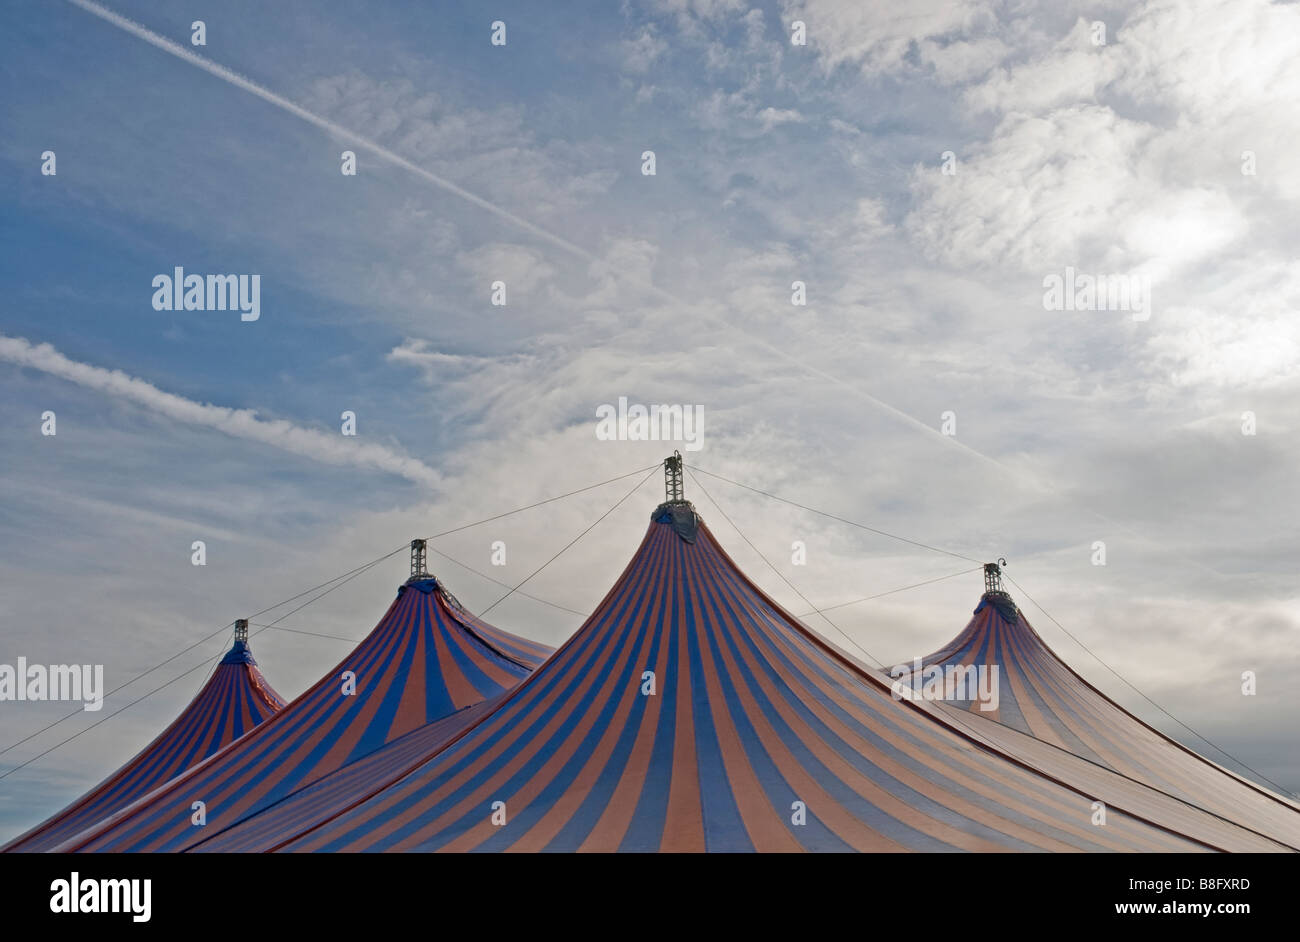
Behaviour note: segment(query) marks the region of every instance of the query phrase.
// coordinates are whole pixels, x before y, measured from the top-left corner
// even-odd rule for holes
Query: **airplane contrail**
[[[67,0],[72,4],[165,51],[297,117],[350,142],[355,141],[355,145],[517,226],[540,238],[592,262],[600,262],[593,253],[510,212],[440,176],[417,165],[386,148],[303,107],[145,27],[132,20],[89,0]]]
[[[425,487],[438,488],[443,483],[439,473],[419,460],[380,444],[360,442],[320,430],[302,427],[281,419],[262,419],[251,409],[235,409],[195,401],[160,389],[148,382],[120,371],[72,360],[47,343],[32,345],[27,339],[0,334],[0,360],[37,370],[101,393],[127,400],[178,422],[211,428],[233,437],[259,442],[282,450],[329,464],[367,468],[397,475]]]
[[[604,262],[594,253],[519,216],[414,163],[387,148],[302,107],[292,101],[91,0],[67,0],[71,4],[200,69],[322,129],[486,211],[543,240],[589,262],[604,267]],[[1145,541],[1149,538],[1127,526],[1080,504],[1022,468],[1011,467],[897,408],[848,381],[795,357],[783,348],[755,336],[730,321],[638,277],[610,269],[610,274],[674,305],[695,310],[702,317],[733,332],[752,345],[785,362],[857,396],[906,425],[955,448],[1005,474],[1009,474],[1043,494],[1049,494],[1074,505],[1107,524]],[[1175,556],[1219,577],[1223,574],[1174,550]]]

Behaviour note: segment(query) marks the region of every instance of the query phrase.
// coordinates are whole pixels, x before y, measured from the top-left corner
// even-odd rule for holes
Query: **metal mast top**
[[[679,451],[674,451],[673,455],[664,460],[665,480],[665,502],[672,503],[684,502],[683,477],[683,460]]]

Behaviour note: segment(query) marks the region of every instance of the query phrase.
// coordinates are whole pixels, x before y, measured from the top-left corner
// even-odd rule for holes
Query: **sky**
[[[183,709],[231,638],[230,625],[323,583],[325,589],[252,618],[252,647],[269,681],[287,698],[306,690],[378,622],[408,572],[404,544],[600,483],[575,495],[436,538],[431,567],[473,612],[488,608],[493,624],[551,645],[566,639],[619,576],[664,491],[657,463],[682,447],[688,497],[744,571],[794,613],[839,646],[889,665],[938,649],[963,628],[984,587],[972,561],[1006,557],[1010,592],[1045,640],[1085,678],[1160,730],[1237,769],[1151,701],[1285,789],[1300,791],[1298,611],[1300,394],[1300,172],[1300,5],[1249,0],[1113,3],[660,0],[564,4],[293,3],[13,2],[0,40],[0,662],[104,664],[107,703],[31,736],[70,712],[68,703],[0,702],[0,842],[43,820],[126,761]],[[154,277],[186,273],[260,275],[260,312],[154,309]],[[702,446],[600,438],[597,410],[620,401],[699,407]],[[1065,309],[1044,301],[1051,279],[1069,273],[1150,285],[1146,309]],[[345,582],[326,582],[399,550]]]

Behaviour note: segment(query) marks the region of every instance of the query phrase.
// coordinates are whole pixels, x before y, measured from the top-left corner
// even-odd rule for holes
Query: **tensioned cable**
[[[802,618],[812,614],[819,614],[832,610],[880,598],[910,589],[919,587],[943,581],[979,571],[983,566],[977,566],[957,572],[904,586],[862,598],[829,606],[797,616]]]
[[[639,469],[581,488],[477,521],[440,532],[426,539],[435,539],[575,495],[659,467],[657,462],[648,469]],[[274,610],[340,580],[350,581],[352,577],[406,549],[410,544],[404,544],[389,553],[267,607],[251,615],[250,620]],[[233,627],[231,621],[150,668],[129,679],[104,695],[106,699]],[[1,755],[72,718],[83,714],[84,710],[78,709],[67,714],[0,750]],[[125,709],[187,675],[216,657],[208,659],[127,705]],[[122,711],[117,710],[82,730],[90,729]],[[277,619],[277,623],[305,606],[300,606]],[[70,737],[45,751],[51,751],[76,737]],[[20,765],[0,775],[0,779],[21,767]],[[29,760],[24,765],[47,753],[42,753]]]
[[[279,622],[310,605],[356,578],[380,563],[406,549],[408,545],[404,545],[376,559],[353,571],[345,578],[337,582],[329,588],[298,606],[273,620],[256,633],[259,633],[266,628],[275,628]],[[215,670],[215,662],[211,669]],[[199,689],[203,689],[201,684]]]
[[[561,494],[552,498],[547,498],[544,500],[538,500],[538,502],[526,505],[526,507],[517,507],[511,511],[507,511],[496,515],[472,522],[472,524],[465,524],[462,526],[457,526],[448,530],[444,530],[439,533],[432,534],[432,537],[425,537],[426,541],[440,537],[446,537],[447,534],[456,533],[460,533],[461,530],[467,530],[473,528],[473,526],[479,526],[488,522],[513,515],[513,513],[519,513],[525,511],[529,511],[535,507],[541,507],[541,505],[553,503],[557,500],[562,500],[565,498],[569,498],[576,494],[582,494],[582,492],[592,490],[596,487],[602,487],[616,481],[621,481],[621,479],[631,477],[635,474],[640,474],[644,468],[639,468],[625,474],[619,474],[619,476],[613,478],[609,478],[604,481],[583,487],[578,487],[577,491],[568,491],[567,494]],[[388,557],[397,555],[407,548],[407,544],[403,544],[403,546],[400,546],[385,556],[381,556],[380,559],[370,561],[370,563],[365,564],[364,568],[352,570],[352,574],[341,582],[313,598],[308,600],[298,607],[280,616],[270,623],[266,628],[276,628],[277,623],[284,620],[295,612],[299,612],[308,605],[325,595],[329,595],[331,591],[343,585],[361,574],[366,569],[368,569],[375,564],[380,563]],[[651,469],[658,468],[659,464],[651,465]],[[216,669],[216,664],[212,664],[212,670]],[[205,678],[204,683],[207,683],[207,678]],[[597,524],[602,521],[597,520]],[[507,597],[511,592],[507,592]],[[532,575],[536,576],[537,572]],[[500,602],[501,598],[496,601]],[[618,507],[616,503],[614,507]],[[564,550],[560,550],[560,552],[564,552]],[[519,585],[523,585],[522,581]],[[212,676],[210,672],[208,676]],[[532,579],[532,576],[527,577]],[[526,578],[525,582],[529,580]],[[641,485],[637,485],[639,488]],[[498,604],[494,602],[493,604]]]
[[[232,628],[235,623],[231,622],[214,631],[161,662],[129,679],[104,695],[106,699],[220,634]],[[405,544],[393,552],[294,595],[256,613],[252,617],[256,617],[288,603],[383,560],[405,548]],[[82,714],[85,710],[75,710],[0,750],[1,755],[71,718]]]
[[[1005,572],[1003,574],[1013,586],[1068,637],[1117,678],[1171,720],[1210,746],[1229,759],[1271,785],[1284,794],[1300,797],[1262,774],[1180,720],[1138,688],[1112,667],[1067,629]]]
[[[958,572],[903,586],[869,596],[825,607],[796,616],[801,618],[879,598],[900,592],[979,571],[981,567],[973,567]],[[493,577],[434,547],[427,547],[430,551],[434,552],[456,565],[495,584],[509,588],[509,584]],[[529,593],[518,591],[517,594],[552,608],[583,618],[588,617],[590,613],[578,611]],[[337,636],[321,635],[321,637],[332,638]]]
[[[477,617],[481,618],[548,566],[570,548],[634,494],[661,467],[658,463],[651,468],[649,473],[643,478],[626,494],[572,540],[537,569],[504,595],[499,598],[485,609],[478,613]]]
[[[692,470],[792,506],[892,539],[935,552],[983,565],[983,561],[972,557],[901,536],[796,502],[771,493],[733,480],[718,474],[694,466]]]
[[[10,769],[0,774],[0,780],[38,760],[140,702],[201,668],[210,664],[214,667],[217,660],[223,656],[223,651],[199,663],[156,688],[130,702]],[[374,566],[407,547],[403,546],[353,571],[347,577],[291,611],[281,616],[280,620],[304,608],[355,578]],[[275,627],[274,623],[250,634],[250,638],[268,627]]]
[[[233,626],[233,622],[225,625],[151,668],[134,677],[105,694],[104,700],[152,672],[158,669],[205,642],[228,630]],[[82,714],[85,710],[79,709],[65,715],[4,748],[0,750],[1,755],[71,718]]]
[[[326,639],[347,642],[353,644],[358,644],[361,639],[355,639],[305,630],[281,625],[258,624],[250,621],[250,625],[263,629],[273,629],[278,631],[287,632]]]
[[[342,641],[357,644],[361,640],[274,624],[264,625],[251,622],[249,624],[261,628],[268,628],[326,639]],[[507,588],[512,588],[509,584],[477,569],[434,547],[430,546],[426,548],[465,570],[497,585]],[[566,607],[529,593],[517,591],[516,594],[558,610],[584,618],[589,614]]]
[[[550,503],[630,477],[643,471],[652,471],[661,467],[659,462],[647,468],[638,469],[598,483],[574,490],[558,496],[549,498],[478,521],[440,532],[426,538],[430,540],[468,529]]]
[[[784,574],[780,572],[740,529],[712,497],[695,476],[692,469],[687,466],[687,470],[695,484],[726,521],[759,556],[777,576],[823,619],[851,644],[884,670],[884,664],[868,652],[837,625],[798,590]]]
[[[430,545],[427,549],[455,565],[490,582],[505,588],[511,588],[510,584],[495,578]],[[344,641],[354,644],[359,643],[361,639],[355,639],[280,625],[261,625],[249,622],[257,627],[269,628],[332,640]],[[526,592],[517,591],[516,594],[547,606],[585,619],[589,613],[578,611]]]
[[[87,733],[103,722],[111,720],[125,709],[129,709],[136,704],[161,690],[171,686],[183,677],[187,677],[200,668],[207,667],[209,662],[217,659],[209,656],[207,660],[202,660],[184,673],[178,674],[169,681],[143,695],[133,700],[125,706],[119,707],[107,716],[102,717],[84,728],[78,730],[67,738],[41,752],[5,771],[0,773],[0,778],[7,778],[19,769],[28,767],[42,756],[47,756],[61,746],[65,746],[83,733]]]
[[[497,579],[429,545],[428,549],[458,566],[488,581],[506,588],[511,588],[509,583]],[[552,608],[584,618],[588,617],[588,613],[581,612],[558,604],[525,592],[517,591],[517,594]]]

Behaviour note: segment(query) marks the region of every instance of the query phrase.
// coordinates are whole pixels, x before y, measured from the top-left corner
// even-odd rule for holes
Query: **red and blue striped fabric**
[[[363,796],[394,782],[433,754],[453,737],[493,709],[499,701],[498,697],[467,708],[451,716],[422,727],[386,745],[373,753],[330,774],[253,815],[191,847],[190,852],[220,853],[229,852],[251,853],[272,851],[345,811]]]
[[[1207,825],[1208,840],[1151,822],[1168,811],[1158,794],[1144,800],[1152,819],[1112,806],[1104,827],[1093,824],[1092,795],[1010,759],[916,705],[892,698],[882,677],[869,676],[778,606],[743,576],[685,502],[660,506],[633,561],[592,616],[547,662],[489,712],[396,782],[357,792],[350,807],[277,848],[292,851],[942,851],[1116,850],[1151,851],[1270,847],[1217,820]]]
[[[169,727],[121,769],[64,810],[4,847],[4,851],[35,852],[48,850],[124,808],[244,735],[283,707],[283,701],[262,675],[246,642],[236,641],[195,698]]]
[[[68,841],[60,850],[181,851],[195,845],[393,742],[514,687],[542,662],[551,649],[497,630],[464,611],[431,577],[408,581],[379,624],[338,667],[251,735],[113,819]],[[205,802],[206,823],[197,827],[190,819],[195,801]]]
[[[944,648],[922,659],[923,666],[944,668],[949,677],[956,676],[950,667],[998,667],[998,709],[985,711],[975,700],[951,700],[949,704],[1025,734],[1073,755],[1300,849],[1300,806],[1286,798],[1238,776],[1152,728],[1101,693],[1057,657],[1005,593],[985,594],[965,629]],[[1043,764],[1055,764],[1049,752]]]

